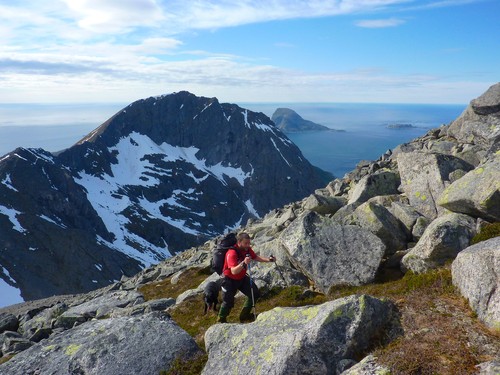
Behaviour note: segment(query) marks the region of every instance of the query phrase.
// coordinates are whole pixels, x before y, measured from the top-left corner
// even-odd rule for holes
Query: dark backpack
[[[223,237],[213,250],[212,257],[211,266],[211,270],[216,273],[220,275],[222,274],[224,265],[226,252],[231,248],[235,246],[237,242],[236,235],[235,233],[229,233]]]

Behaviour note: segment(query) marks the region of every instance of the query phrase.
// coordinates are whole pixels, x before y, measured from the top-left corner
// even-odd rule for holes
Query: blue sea
[[[461,114],[467,105],[386,104],[342,103],[238,103],[243,107],[255,111],[262,112],[271,117],[275,109],[279,107],[291,108],[304,118],[337,130],[344,130],[344,132],[315,132],[288,134],[289,138],[300,148],[303,154],[312,164],[341,177],[354,168],[359,161],[376,159],[387,150],[424,134],[430,129],[451,122]],[[48,151],[58,151],[71,146],[126,105],[121,103],[114,104],[0,104],[0,156],[19,147],[41,147]],[[386,127],[395,124],[411,124],[412,128],[394,129]]]
[[[430,129],[449,123],[458,117],[468,105],[393,104],[338,103],[326,104],[295,104],[246,104],[249,109],[262,112],[271,117],[276,107],[287,107],[294,110],[305,119],[345,132],[327,132],[323,131],[315,132],[291,133],[287,135],[301,150],[305,157],[314,165],[332,173],[337,177],[342,177],[346,173],[352,170],[360,160],[375,160],[386,151],[411,140],[424,134]],[[395,129],[387,126],[398,124],[409,124],[413,127]]]

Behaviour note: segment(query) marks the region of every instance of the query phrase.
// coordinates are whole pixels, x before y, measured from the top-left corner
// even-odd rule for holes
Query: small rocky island
[[[302,118],[298,113],[291,109],[287,108],[278,108],[274,113],[271,118],[275,124],[277,128],[286,133],[293,133],[309,131],[345,131],[343,130],[338,130],[327,127]]]
[[[410,129],[417,128],[417,127],[411,124],[407,124],[403,123],[401,124],[398,123],[394,124],[390,124],[386,126],[386,128],[391,129]]]

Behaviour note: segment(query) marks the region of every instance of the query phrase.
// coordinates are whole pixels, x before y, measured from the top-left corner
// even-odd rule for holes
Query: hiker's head
[[[250,248],[250,237],[248,233],[242,232],[237,235],[237,241],[238,247],[242,249],[246,249]]]

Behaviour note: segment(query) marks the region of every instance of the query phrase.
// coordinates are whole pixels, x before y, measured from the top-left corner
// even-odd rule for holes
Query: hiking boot
[[[252,322],[256,319],[255,318],[252,312],[252,306],[244,306],[241,311],[240,316],[239,314],[239,319],[241,323],[248,322]]]
[[[227,323],[227,317],[229,314],[230,310],[225,307],[226,306],[221,306],[219,310],[218,318],[218,322],[221,323]]]

